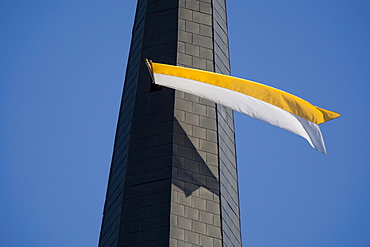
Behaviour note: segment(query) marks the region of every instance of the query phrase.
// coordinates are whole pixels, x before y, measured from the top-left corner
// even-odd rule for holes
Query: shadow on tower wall
[[[206,190],[200,190],[200,193],[219,196],[219,182],[218,161],[207,164],[207,156],[206,152],[200,150],[200,139],[189,136],[181,125],[181,124],[175,117],[174,124],[174,150],[173,160],[174,158],[173,167],[173,176],[172,183],[185,193],[186,197],[191,195],[200,188],[204,188]],[[218,160],[216,154],[213,154],[214,160]]]

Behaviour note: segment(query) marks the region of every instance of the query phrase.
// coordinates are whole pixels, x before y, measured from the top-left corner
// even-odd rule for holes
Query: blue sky
[[[288,0],[228,0],[229,35],[232,75],[261,82],[293,93],[321,107],[338,112],[343,116],[321,125],[328,152],[327,156],[311,148],[303,138],[235,112],[243,245],[251,246],[370,246],[370,151],[370,125],[368,95],[370,87],[370,1]],[[20,1],[0,0],[0,162],[0,246],[96,246],[98,240],[114,136],[126,65],[136,1],[132,0],[110,1],[82,0]]]

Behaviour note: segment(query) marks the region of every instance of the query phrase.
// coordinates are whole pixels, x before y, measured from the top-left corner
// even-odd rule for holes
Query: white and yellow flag
[[[326,150],[323,138],[320,129],[318,125],[325,122],[340,116],[339,114],[334,112],[317,107],[298,97],[278,89],[255,82],[230,76],[200,70],[162,64],[147,61],[148,67],[152,74],[153,78],[155,84],[183,91],[215,102],[252,117],[289,131],[305,138],[310,144],[314,148],[325,154]]]

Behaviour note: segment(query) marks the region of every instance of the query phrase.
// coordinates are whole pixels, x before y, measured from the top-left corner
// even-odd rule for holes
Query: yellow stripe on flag
[[[316,124],[320,124],[327,121],[331,120],[340,116],[338,113],[320,108],[298,97],[278,89],[252,81],[215,73],[211,72],[194,69],[180,67],[156,63],[151,63],[153,73],[179,77],[205,83],[238,92],[252,97],[273,105]]]

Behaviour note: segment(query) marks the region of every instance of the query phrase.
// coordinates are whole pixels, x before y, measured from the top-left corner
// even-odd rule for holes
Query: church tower
[[[155,62],[200,69],[225,74],[230,73],[226,8],[226,0],[138,0],[126,73],[124,88],[118,120],[100,235],[99,246],[139,247],[216,246],[241,246],[240,223],[233,112],[225,107],[187,93],[166,88],[159,89],[152,86],[150,76],[144,62],[145,57]]]

